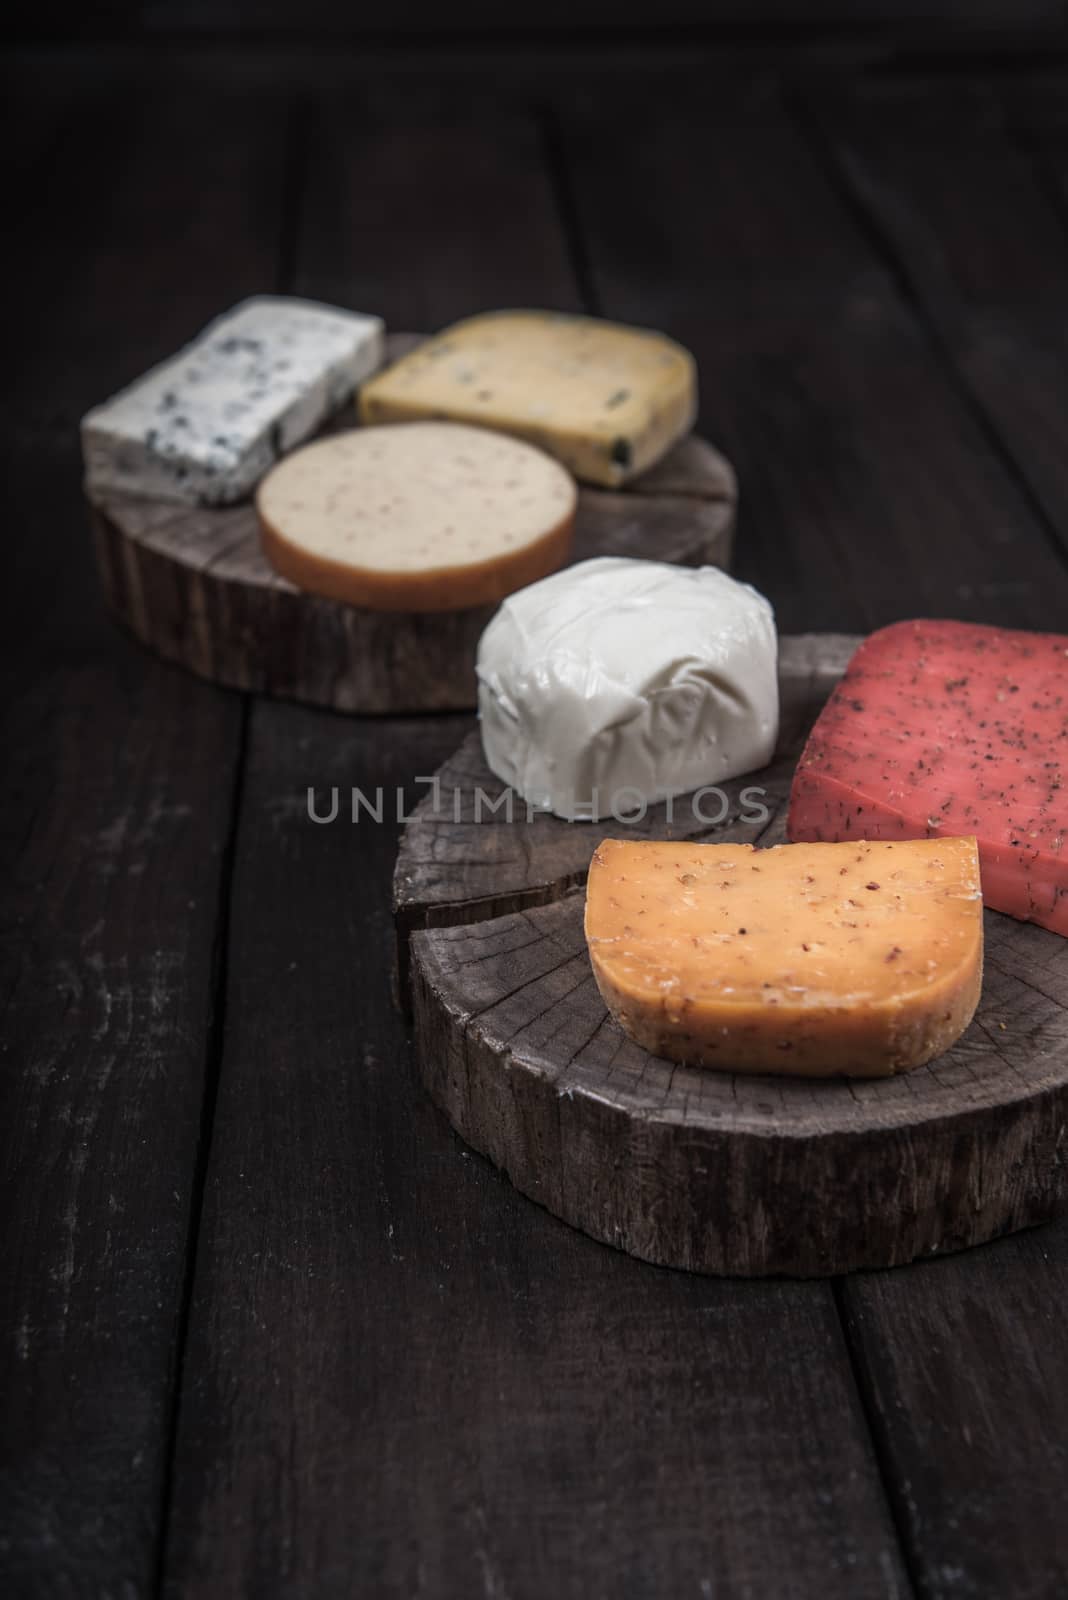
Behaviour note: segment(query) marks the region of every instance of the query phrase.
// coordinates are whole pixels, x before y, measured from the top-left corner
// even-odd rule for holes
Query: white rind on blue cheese
[[[755,771],[770,761],[778,735],[777,637],[771,604],[752,588],[711,567],[689,569],[656,562],[604,557],[572,566],[506,598],[481,637],[478,653],[479,711],[484,752],[492,772],[533,806],[573,821],[633,813],[640,807]]]
[[[356,387],[382,364],[385,324],[379,319],[291,297],[258,296],[245,301],[213,322],[193,343],[84,417],[81,430],[88,493],[120,492],[192,504],[228,504],[247,496],[278,457],[308,438],[323,421],[350,399]]]

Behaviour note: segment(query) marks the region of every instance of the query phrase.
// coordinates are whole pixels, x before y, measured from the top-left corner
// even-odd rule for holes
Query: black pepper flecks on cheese
[[[953,621],[900,622],[875,633],[861,646],[813,729],[797,769],[790,802],[789,831],[792,839],[901,838],[970,834],[978,837],[986,904],[1068,935],[1068,635],[1037,634]]]
[[[935,1057],[958,1038],[976,1010],[982,978],[983,928],[976,840],[961,838],[916,841],[789,844],[758,850],[749,845],[606,839],[594,851],[588,881],[585,928],[595,980],[611,1013],[639,1045],[668,1059],[727,1070],[870,1076],[909,1070]]]
[[[552,453],[580,479],[605,486],[619,485],[647,469],[692,428],[697,408],[696,366],[688,352],[664,335],[584,317],[530,311],[485,313],[455,325],[419,347],[360,389],[359,408],[364,422],[398,422],[435,417],[484,426],[520,437]]]
[[[526,444],[487,430],[431,421],[402,425],[350,429],[319,440],[290,455],[266,476],[255,497],[266,553],[276,570],[300,587],[358,606],[389,610],[433,611],[488,604],[560,567],[568,552],[577,496],[575,484],[561,464]]]

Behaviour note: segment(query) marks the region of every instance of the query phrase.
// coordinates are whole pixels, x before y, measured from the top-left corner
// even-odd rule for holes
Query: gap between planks
[[[234,880],[247,771],[254,700],[250,694],[241,693],[237,757],[232,781],[229,825],[221,863],[212,964],[211,1006],[197,1157],[191,1189],[186,1256],[167,1418],[167,1436],[153,1572],[154,1595],[162,1596],[166,1587],[177,1459],[180,1414],[185,1385],[187,1355],[207,1183],[224,1062],[227,1007],[231,957],[231,926]],[[288,104],[274,293],[291,293],[297,269],[300,223],[309,170],[309,106],[305,96],[295,92]]]
[[[230,955],[231,914],[235,865],[247,766],[251,717],[251,696],[241,694],[236,760],[231,786],[229,822],[220,864],[211,971],[211,993],[199,1135],[190,1195],[186,1251],[166,1425],[166,1443],[153,1568],[154,1593],[162,1594],[165,1582],[179,1417],[204,1202],[224,1055]]]
[[[1045,536],[1052,553],[1062,561],[1068,560],[1068,547],[1027,470],[965,370],[902,253],[898,251],[886,227],[866,199],[865,194],[831,139],[820,116],[812,108],[809,91],[784,90],[784,107],[806,143],[813,160],[827,178],[844,209],[879,261],[886,267],[898,295],[967,413],[971,416],[996,459],[1019,492]],[[1064,215],[1056,208],[1059,222],[1064,226]],[[1038,168],[1030,151],[1031,166]],[[1001,130],[1009,138],[1007,125]]]

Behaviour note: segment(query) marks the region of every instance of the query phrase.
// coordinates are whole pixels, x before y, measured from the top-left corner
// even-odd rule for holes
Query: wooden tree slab
[[[90,504],[98,564],[106,596],[113,613],[158,654],[226,686],[305,701],[347,712],[391,713],[471,708],[475,698],[474,660],[478,640],[495,606],[427,614],[369,611],[305,593],[274,572],[263,556],[254,507],[188,508],[153,500],[107,495]],[[573,560],[617,554],[685,564],[729,566],[736,497],[734,473],[726,459],[707,442],[691,436],[625,492],[580,489]],[[392,360],[419,341],[415,335],[397,335],[387,342]],[[356,419],[351,411],[332,424],[345,427]]]
[[[986,977],[978,1017],[953,1050],[925,1068],[889,1080],[810,1080],[718,1073],[669,1064],[634,1045],[608,1015],[592,977],[583,931],[583,884],[593,849],[604,835],[703,838],[771,845],[783,839],[790,778],[804,734],[858,642],[833,635],[783,640],[780,669],[785,719],[778,751],[766,771],[729,786],[727,816],[715,827],[695,816],[687,801],[654,808],[638,823],[571,824],[513,807],[512,821],[473,735],[441,771],[406,830],[395,877],[395,906],[403,981],[410,984],[419,1070],[424,1084],[463,1138],[502,1168],[520,1190],[593,1236],[652,1262],[710,1273],[820,1275],[898,1263],[970,1245],[1045,1220],[1068,1205],[1065,1125],[1068,1120],[1068,940],[993,912],[986,912]],[[763,788],[766,817],[755,821],[742,790]]]

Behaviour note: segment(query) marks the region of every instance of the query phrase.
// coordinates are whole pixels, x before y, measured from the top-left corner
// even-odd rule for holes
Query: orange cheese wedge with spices
[[[725,1070],[789,1074],[879,1076],[910,1070],[941,1054],[963,1033],[976,1010],[982,981],[983,934],[978,853],[974,837],[909,841],[788,844],[760,850],[746,845],[605,840],[594,853],[588,881],[585,928],[595,980],[611,1013],[633,1040],[662,1058]]]

